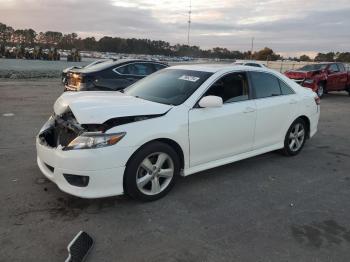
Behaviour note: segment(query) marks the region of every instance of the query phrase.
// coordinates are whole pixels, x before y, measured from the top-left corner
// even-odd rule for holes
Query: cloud
[[[231,49],[246,50],[250,49],[251,37],[255,37],[255,45],[256,49],[268,46],[279,52],[286,54],[296,54],[301,52],[330,51],[349,51],[350,39],[350,31],[348,27],[350,23],[350,2],[346,0],[338,0],[334,3],[324,0],[253,0],[249,1],[241,0],[192,0],[191,43],[206,48],[217,46],[223,46]],[[140,0],[96,0],[0,0],[0,21],[16,28],[32,28],[39,31],[55,30],[65,32],[78,32],[84,36],[95,36],[100,37],[104,35],[143,38],[160,39],[175,43],[185,43],[187,39],[187,27],[189,0],[160,0],[156,1]]]

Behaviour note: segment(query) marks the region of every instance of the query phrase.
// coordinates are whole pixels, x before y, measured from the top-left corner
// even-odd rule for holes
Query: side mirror
[[[221,107],[223,105],[223,101],[221,97],[215,96],[206,96],[202,98],[201,99],[198,104],[199,104],[200,107],[205,108]]]

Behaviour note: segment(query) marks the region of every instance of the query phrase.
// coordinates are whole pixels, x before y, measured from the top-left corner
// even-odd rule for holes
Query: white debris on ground
[[[15,115],[14,113],[5,113],[3,114],[2,115],[2,116],[7,117],[11,117]]]

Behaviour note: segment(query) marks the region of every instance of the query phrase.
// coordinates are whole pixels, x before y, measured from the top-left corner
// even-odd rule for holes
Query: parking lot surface
[[[63,89],[58,79],[30,81],[0,81],[0,261],[64,261],[67,254],[66,247],[78,231],[84,230],[93,236],[95,245],[87,261],[274,261],[350,261],[350,97],[345,93],[328,94],[322,101],[319,130],[315,137],[307,142],[300,155],[288,158],[274,152],[203,172],[181,179],[166,197],[156,202],[142,203],[130,200],[123,196],[93,200],[80,199],[63,193],[52,183],[46,180],[36,166],[35,136],[52,111],[52,105]]]

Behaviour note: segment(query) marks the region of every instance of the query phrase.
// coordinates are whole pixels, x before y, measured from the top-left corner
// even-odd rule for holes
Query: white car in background
[[[315,93],[300,86],[280,73],[267,69],[242,66],[223,65],[183,65],[164,69],[149,76],[127,88],[124,92],[68,92],[59,97],[54,106],[54,114],[43,127],[37,137],[37,163],[44,175],[57,184],[60,189],[70,194],[85,198],[94,198],[125,194],[140,200],[155,200],[168,193],[180,175],[184,176],[275,150],[281,149],[287,156],[297,155],[302,149],[306,140],[316,133],[320,111],[319,99]]]
[[[267,66],[266,66],[261,62],[253,60],[246,60],[242,61],[237,61],[232,64],[235,65],[239,65],[250,66],[254,67],[267,68]]]

